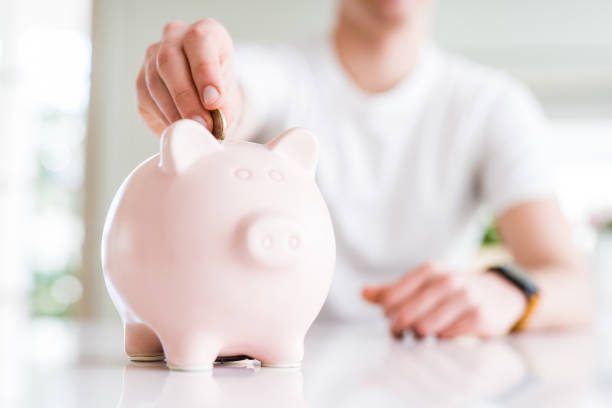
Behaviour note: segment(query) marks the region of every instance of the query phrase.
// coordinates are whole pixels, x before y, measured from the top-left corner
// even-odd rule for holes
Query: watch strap
[[[540,299],[538,287],[528,278],[527,274],[518,267],[514,265],[496,265],[488,268],[489,271],[497,274],[516,287],[523,293],[527,301],[524,313],[516,323],[511,327],[510,332],[512,333],[520,331],[526,326],[529,319],[533,313]]]

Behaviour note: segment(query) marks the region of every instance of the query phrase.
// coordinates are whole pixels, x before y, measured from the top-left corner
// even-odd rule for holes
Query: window
[[[52,2],[32,0],[4,3],[0,19],[0,127],[1,131],[0,170],[0,300],[3,309],[17,304],[30,306],[14,310],[27,310],[33,315],[64,316],[73,314],[75,304],[81,296],[82,288],[78,275],[82,237],[81,208],[87,106],[89,97],[90,48],[89,27],[89,3],[85,1],[63,0]]]

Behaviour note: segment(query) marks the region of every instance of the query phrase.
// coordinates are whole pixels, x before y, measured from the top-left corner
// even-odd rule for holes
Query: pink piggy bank
[[[246,355],[261,361],[263,366],[299,366],[303,356],[304,336],[320,310],[329,291],[335,263],[335,239],[328,210],[314,179],[317,156],[317,142],[312,134],[301,128],[289,130],[265,145],[247,142],[217,141],[203,126],[192,120],[181,120],[168,127],[161,139],[161,152],[138,166],[121,185],[109,209],[102,239],[102,263],[108,291],[124,322],[126,353],[134,360],[166,359],[169,368],[186,370],[209,369],[218,357]]]

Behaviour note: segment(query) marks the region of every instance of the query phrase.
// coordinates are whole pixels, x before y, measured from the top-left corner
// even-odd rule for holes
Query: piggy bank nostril
[[[280,171],[276,170],[270,170],[268,174],[271,179],[278,182],[285,180],[283,175]]]
[[[295,235],[290,236],[288,242],[290,248],[294,249],[298,249],[300,245],[301,242],[299,237]]]
[[[260,215],[256,214],[244,219],[245,225],[236,231],[242,236],[249,258],[262,265],[278,267],[285,266],[298,261],[300,256],[303,252],[303,240],[304,235],[300,225],[291,218],[286,216],[273,214],[269,214]]]

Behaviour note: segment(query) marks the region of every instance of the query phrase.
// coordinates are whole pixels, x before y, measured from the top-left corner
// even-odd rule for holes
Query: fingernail
[[[206,87],[205,88],[203,94],[204,103],[207,104],[211,104],[215,102],[219,97],[219,93],[215,86],[210,85]]]
[[[207,127],[207,124],[204,119],[200,116],[193,116],[191,119],[195,121],[196,121],[202,125],[202,126]]]

